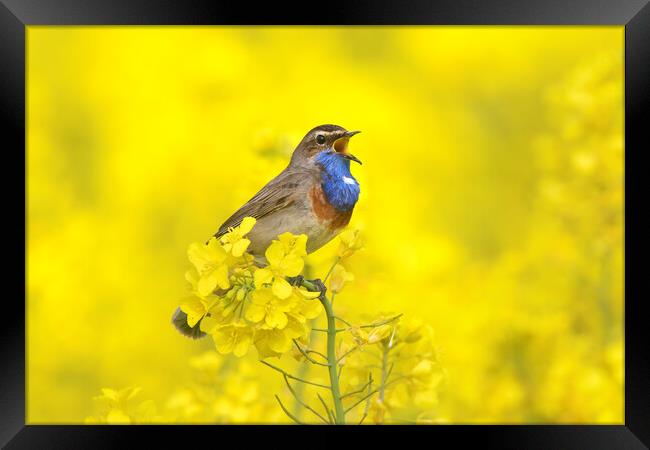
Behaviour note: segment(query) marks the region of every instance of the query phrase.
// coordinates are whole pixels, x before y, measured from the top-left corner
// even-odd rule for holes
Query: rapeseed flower
[[[338,294],[343,288],[346,284],[354,280],[354,275],[346,270],[341,264],[336,264],[333,268],[331,274],[329,287],[331,292]]]
[[[344,259],[350,256],[359,250],[363,248],[363,242],[360,235],[360,231],[355,229],[348,229],[341,233],[339,237],[340,243],[339,241],[338,256],[339,258]]]
[[[264,324],[257,330],[255,338],[255,344],[261,360],[267,356],[279,356],[292,348],[293,343],[293,339],[305,339],[308,334],[308,327],[294,316],[290,313],[286,315],[287,321],[285,325],[282,329],[269,327],[268,325]]]
[[[274,240],[266,250],[265,256],[269,264],[266,268],[257,269],[255,273],[255,285],[259,287],[265,284],[271,284],[274,295],[282,299],[289,297],[292,292],[292,287],[285,277],[293,277],[299,275],[302,271],[304,266],[304,262],[303,258],[306,254],[306,248],[307,236],[303,234],[295,236],[287,232],[278,236],[278,240]]]
[[[197,285],[197,290],[200,295],[205,296],[209,295],[218,287],[222,289],[227,289],[230,287],[229,276],[229,269],[227,261],[228,254],[216,238],[212,237],[205,246],[198,243],[191,244],[188,249],[188,256],[198,273],[199,277]]]
[[[286,313],[292,309],[294,305],[291,298],[282,299],[276,296],[270,288],[262,288],[253,292],[252,297],[252,302],[248,307],[245,314],[247,320],[257,323],[263,321],[269,327],[282,329],[287,325],[288,319]]]
[[[214,350],[210,350],[190,359],[193,382],[180,387],[169,396],[165,404],[164,415],[164,422],[181,423],[238,423],[267,421],[278,422],[282,417],[272,399],[265,398],[258,373],[253,365],[244,359],[221,355]]]
[[[225,251],[235,257],[241,257],[245,252],[250,244],[250,240],[244,237],[247,233],[251,231],[256,222],[256,219],[252,217],[245,217],[239,226],[228,229],[230,230],[219,239]]]
[[[311,292],[301,288],[294,287],[291,298],[294,298],[293,307],[291,310],[290,315],[302,323],[304,323],[308,320],[314,319],[319,316],[323,309],[322,305],[317,299],[321,292]]]
[[[368,418],[375,423],[383,423],[399,421],[396,417],[413,419],[423,412],[435,415],[434,409],[438,402],[438,393],[446,375],[439,362],[433,339],[433,330],[418,319],[406,321],[392,321],[388,323],[383,317],[375,321],[376,326],[350,327],[351,343],[342,343],[340,353],[345,354],[346,376],[343,381],[344,392],[356,392],[367,383],[370,372],[378,390],[377,397],[368,402]],[[355,397],[363,395],[360,391]],[[359,349],[351,352],[355,347]]]
[[[181,310],[187,314],[187,322],[190,327],[194,327],[216,304],[219,298],[215,296],[210,296],[206,298],[195,296],[188,296],[181,302],[180,306]]]
[[[214,330],[212,335],[218,352],[222,354],[232,353],[236,356],[241,357],[245,355],[248,351],[252,341],[254,332],[244,321],[237,321],[236,322],[218,327]]]
[[[247,258],[246,250],[250,242],[245,236],[254,226],[255,218],[245,217],[240,226],[231,229],[218,240],[213,238],[205,245],[197,243],[190,245],[188,256],[194,267],[185,274],[192,294],[182,301],[181,310],[187,314],[187,324],[193,327],[200,322],[201,331],[211,335],[219,353],[244,356],[253,342],[261,358],[280,355],[291,348],[293,339],[306,339],[308,335],[307,321],[318,316],[324,310],[317,298],[320,294],[289,283],[285,277],[299,276],[304,267],[303,259],[306,254],[306,235],[295,236],[290,233],[283,233],[269,245],[265,253],[269,266],[261,268],[256,266],[253,258]],[[336,279],[349,279],[349,275],[342,275],[337,270]]]
[[[96,415],[87,417],[84,421],[89,424],[95,424],[99,423],[110,424],[126,424],[151,422],[157,418],[157,411],[155,405],[152,400],[147,400],[137,403],[133,400],[140,392],[142,388],[136,387],[129,387],[119,390],[108,388],[101,388],[102,395],[94,397],[97,413]]]

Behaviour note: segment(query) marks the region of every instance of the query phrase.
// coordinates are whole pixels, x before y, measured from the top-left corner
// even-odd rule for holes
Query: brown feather
[[[309,194],[312,204],[313,212],[319,220],[326,222],[329,229],[336,230],[345,227],[349,222],[352,214],[352,210],[346,211],[339,211],[330,204],[326,197],[320,184],[316,184],[310,189]]]
[[[226,233],[230,227],[235,227],[241,224],[241,221],[248,216],[253,217],[258,220],[274,212],[285,208],[291,205],[298,200],[298,196],[303,192],[298,188],[305,185],[306,180],[313,176],[310,172],[302,171],[297,171],[292,168],[288,167],[275,178],[268,183],[255,195],[224,222],[214,236],[219,237]]]

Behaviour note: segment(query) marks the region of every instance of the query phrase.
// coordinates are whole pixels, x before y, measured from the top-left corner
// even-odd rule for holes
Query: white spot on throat
[[[358,184],[357,183],[353,178],[345,176],[342,176],[342,179],[345,184],[354,185]]]

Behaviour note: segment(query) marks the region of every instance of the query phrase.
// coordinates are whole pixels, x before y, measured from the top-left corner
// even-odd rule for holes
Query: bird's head
[[[335,157],[339,157],[348,161],[354,161],[360,164],[362,162],[348,151],[348,144],[351,137],[360,132],[358,131],[349,131],[337,125],[321,125],[314,128],[308,132],[299,144],[292,155],[291,164],[302,165],[315,163],[317,157],[324,152],[328,153]]]

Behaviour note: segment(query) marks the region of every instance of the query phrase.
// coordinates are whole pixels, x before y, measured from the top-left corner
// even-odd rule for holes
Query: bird
[[[350,171],[351,162],[362,164],[360,160],[348,151],[349,139],[361,131],[349,131],[338,125],[327,124],[313,127],[303,138],[294,150],[287,167],[259,190],[255,195],[223,222],[214,236],[217,240],[231,229],[240,225],[245,216],[256,218],[256,224],[246,236],[250,241],[247,252],[252,255],[256,264],[261,267],[267,264],[264,253],[271,242],[284,232],[289,232],[295,235],[303,234],[307,236],[306,251],[311,254],[336,237],[348,224],[360,195],[360,184]],[[197,339],[204,336],[197,323],[193,328],[188,325],[186,314],[177,308],[171,321],[183,335]]]

